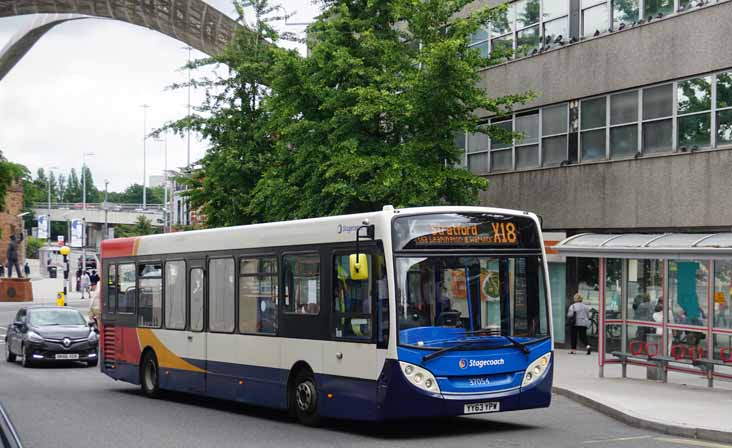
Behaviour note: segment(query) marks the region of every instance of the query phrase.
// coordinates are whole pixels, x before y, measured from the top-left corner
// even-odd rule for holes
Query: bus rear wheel
[[[318,405],[319,395],[316,383],[312,373],[308,371],[300,371],[296,376],[291,392],[290,403],[291,411],[301,423],[307,426],[317,426],[321,423],[321,419],[318,413]]]
[[[141,365],[141,376],[140,381],[142,390],[145,395],[151,398],[159,398],[161,394],[159,386],[159,372],[157,360],[155,355],[151,350],[144,355]]]

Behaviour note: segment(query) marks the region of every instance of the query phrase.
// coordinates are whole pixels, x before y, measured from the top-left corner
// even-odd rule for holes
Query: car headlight
[[[525,387],[533,383],[542,377],[549,365],[551,360],[551,352],[545,354],[538,358],[529,365],[525,372],[522,384],[522,387]]]
[[[27,337],[29,341],[34,342],[44,342],[44,338],[37,333],[31,330],[30,329],[27,333]]]
[[[440,390],[436,380],[432,373],[425,369],[416,365],[409,363],[400,361],[399,363],[402,371],[410,383],[428,392],[435,393],[440,393]]]
[[[88,337],[88,342],[94,343],[98,342],[98,335],[95,330],[91,330]]]

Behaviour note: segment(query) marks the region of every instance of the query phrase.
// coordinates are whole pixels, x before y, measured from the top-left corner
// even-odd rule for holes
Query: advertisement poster
[[[79,219],[72,219],[71,222],[71,247],[82,247],[83,233],[83,222]]]
[[[37,238],[42,239],[48,239],[49,235],[49,221],[47,215],[37,215]]]

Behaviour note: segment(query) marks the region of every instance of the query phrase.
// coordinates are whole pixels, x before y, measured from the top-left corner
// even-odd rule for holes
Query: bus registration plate
[[[79,354],[56,354],[54,359],[61,360],[72,360],[79,359]]]
[[[483,402],[485,403],[480,403],[464,404],[464,413],[467,414],[483,413],[494,412],[498,412],[500,409],[500,402]]]

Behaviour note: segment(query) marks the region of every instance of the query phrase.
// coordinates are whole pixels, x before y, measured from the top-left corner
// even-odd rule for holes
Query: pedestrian
[[[92,272],[90,276],[91,288],[92,291],[96,291],[97,286],[100,280],[100,278],[96,270],[92,270]]]
[[[5,268],[4,264],[0,263],[0,277],[4,277],[5,273]]]
[[[20,278],[23,276],[21,272],[19,263],[18,258],[18,242],[23,242],[23,237],[21,233],[20,241],[16,241],[17,239],[15,234],[11,235],[6,254],[8,269],[8,277],[11,278],[12,276],[13,268],[14,266],[18,277]]]
[[[76,272],[76,290],[77,292],[81,291],[81,280],[83,272],[82,271],[81,267],[78,267],[77,271]]]
[[[31,270],[28,261],[26,261],[24,267],[24,273],[26,277],[29,277],[31,272]]]
[[[84,271],[81,277],[80,284],[81,282],[81,299],[85,299],[86,297],[85,296],[91,297],[90,288],[91,282],[89,273],[86,271]]]
[[[589,315],[590,307],[583,303],[583,297],[579,292],[574,295],[574,302],[568,309],[567,315],[571,333],[571,349],[570,354],[574,354],[577,347],[577,341],[578,337],[585,346],[587,355],[591,354],[591,347],[587,342],[587,328],[589,327],[590,323]]]
[[[46,261],[48,275],[49,279],[51,276],[52,258],[53,257],[49,254],[48,253],[47,263]]]

